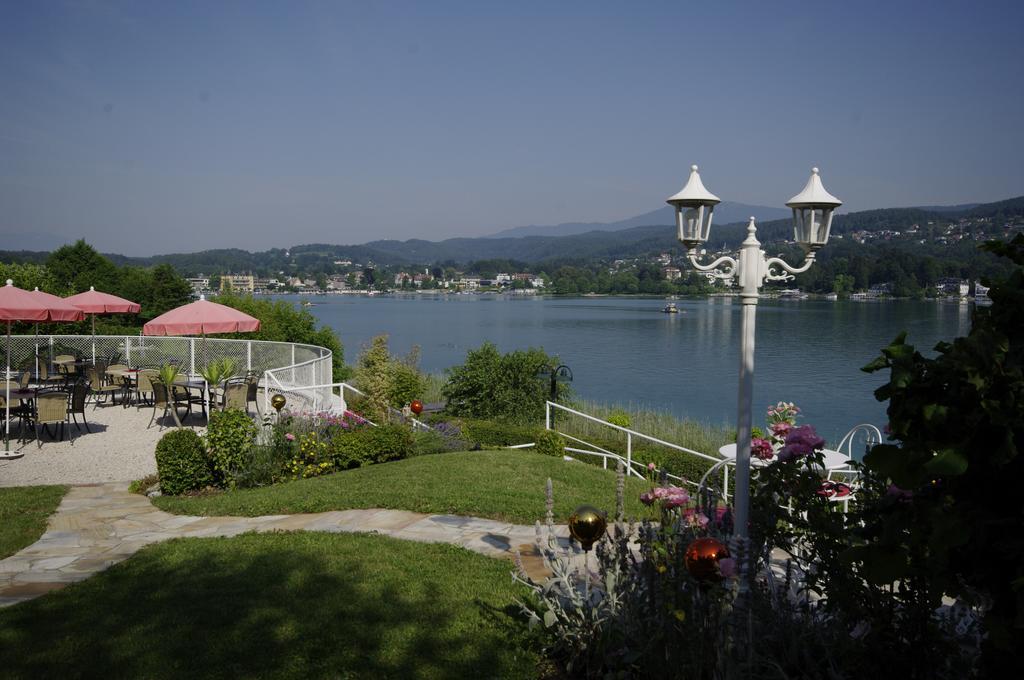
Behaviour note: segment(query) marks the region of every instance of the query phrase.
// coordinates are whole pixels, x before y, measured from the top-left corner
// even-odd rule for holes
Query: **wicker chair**
[[[115,383],[109,383],[104,380],[105,371],[101,371],[98,366],[91,366],[86,368],[86,373],[94,399],[94,411],[100,402],[100,398],[109,395],[111,404],[115,403],[117,394],[123,393],[123,385]]]
[[[248,387],[245,382],[237,381],[226,383],[220,405],[222,410],[233,409],[238,409],[248,413]]]
[[[137,374],[135,392],[138,406],[146,402],[144,395],[154,393],[153,386],[154,381],[158,379],[159,371],[155,369],[141,369]]]
[[[246,406],[246,411],[248,411],[248,403],[253,402],[257,415],[262,416],[259,404],[258,393],[260,377],[258,373],[250,372],[245,376],[245,383],[247,387]]]
[[[170,389],[158,378],[151,381],[151,388],[153,397],[152,401],[153,409],[150,422],[147,426],[148,430],[152,425],[157,416],[157,410],[161,411],[161,418],[165,417],[169,411],[178,428],[183,428],[182,424],[177,412],[177,404],[174,398],[174,390],[172,385]],[[161,431],[163,427],[161,423],[160,427]]]
[[[49,431],[49,425],[59,425],[60,431],[60,441],[64,439],[65,426],[68,422],[68,392],[61,390],[37,391],[34,410],[31,421],[35,429],[37,444],[41,449],[41,434],[43,430]],[[69,441],[73,444],[73,439],[68,427]]]
[[[87,432],[91,433],[91,431],[85,417],[85,404],[87,400],[90,389],[88,381],[80,378],[74,382],[71,388],[67,406],[67,413],[74,422],[76,431],[81,429],[77,421],[77,414],[82,415],[84,424]]]
[[[38,355],[38,366],[39,370],[38,377],[38,383],[41,385],[52,385],[56,383],[65,383],[65,376],[58,373],[50,373],[48,358],[44,355]]]

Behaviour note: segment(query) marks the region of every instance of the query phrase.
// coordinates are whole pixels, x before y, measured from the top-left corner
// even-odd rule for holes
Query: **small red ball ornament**
[[[684,557],[686,568],[695,579],[703,581],[717,580],[721,578],[718,566],[719,560],[730,557],[730,553],[722,542],[714,538],[706,537],[694,540],[687,548]]]
[[[421,401],[417,400],[413,400],[410,405],[410,409],[414,414],[419,415],[423,409],[423,405]]]

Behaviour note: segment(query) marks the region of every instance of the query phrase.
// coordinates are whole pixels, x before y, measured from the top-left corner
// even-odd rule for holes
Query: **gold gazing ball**
[[[717,580],[721,577],[718,566],[719,560],[728,558],[730,554],[724,543],[714,538],[706,537],[694,540],[687,548],[684,557],[686,567],[693,578],[703,581]]]
[[[589,551],[595,543],[603,536],[607,526],[606,513],[590,505],[581,505],[569,516],[569,528],[571,536],[580,543],[584,551]]]
[[[271,404],[276,411],[280,412],[286,403],[286,399],[284,395],[276,394],[271,399]]]

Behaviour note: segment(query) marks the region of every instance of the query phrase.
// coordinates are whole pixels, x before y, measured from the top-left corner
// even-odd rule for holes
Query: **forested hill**
[[[338,260],[399,266],[444,263],[459,265],[480,260],[503,259],[535,264],[557,259],[592,260],[626,259],[656,252],[679,251],[673,225],[650,225],[615,231],[592,231],[564,236],[529,236],[517,238],[455,238],[437,242],[417,239],[404,241],[380,240],[358,245],[310,244],[253,253],[238,249],[225,249],[137,258],[108,254],[116,264],[146,266],[167,263],[186,275],[249,271],[262,275],[275,274],[291,266],[306,269],[326,267]],[[1024,223],[1024,201],[1022,197],[965,208],[961,206],[931,210],[916,208],[879,209],[836,215],[832,235],[865,234],[887,238],[894,233],[915,233],[934,242],[950,229],[959,229],[961,238],[966,233],[975,238],[989,234],[997,236],[1006,225]],[[708,249],[737,246],[745,235],[745,224],[740,222],[714,226]],[[766,245],[792,239],[792,223],[788,218],[758,224],[758,238]],[[47,253],[0,251],[0,262],[40,262],[46,259]]]

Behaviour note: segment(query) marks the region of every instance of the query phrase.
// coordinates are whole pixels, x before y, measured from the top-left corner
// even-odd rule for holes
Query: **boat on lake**
[[[671,302],[663,308],[660,312],[672,314],[681,313],[674,302]]]

